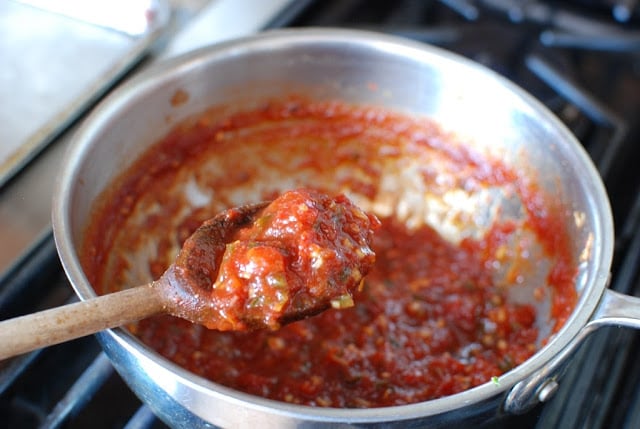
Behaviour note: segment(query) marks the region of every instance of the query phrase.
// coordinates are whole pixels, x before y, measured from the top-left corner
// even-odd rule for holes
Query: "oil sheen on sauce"
[[[218,332],[168,316],[150,318],[130,327],[134,334],[161,354],[198,375],[245,392],[287,402],[328,407],[376,407],[414,403],[456,393],[487,382],[527,360],[541,345],[540,325],[551,319],[551,333],[561,327],[575,306],[575,272],[568,234],[564,229],[561,209],[552,205],[534,183],[498,161],[473,151],[429,121],[373,107],[354,106],[338,102],[313,102],[300,97],[286,97],[244,110],[216,108],[176,127],[115,181],[97,204],[82,249],[83,266],[94,287],[104,293],[163,274],[182,242],[207,218],[226,207],[270,198],[289,188],[308,186],[330,194],[344,192],[376,214],[382,223],[373,240],[376,262],[352,308],[329,311],[274,331]],[[483,234],[463,234],[454,240],[425,219],[440,206],[424,204],[423,194],[443,201],[446,195],[487,195],[483,189],[503,189],[506,195],[516,195],[523,213],[521,219],[507,218],[482,226]],[[528,300],[511,299],[511,292],[537,270],[537,257],[546,259],[545,271]],[[462,213],[451,219],[444,210],[441,217],[454,226],[475,219]],[[549,301],[548,314],[539,314],[537,301]],[[537,249],[527,247],[533,240]]]

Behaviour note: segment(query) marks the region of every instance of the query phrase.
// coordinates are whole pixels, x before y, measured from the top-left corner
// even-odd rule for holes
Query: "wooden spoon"
[[[171,314],[214,329],[229,330],[278,329],[281,325],[311,316],[331,307],[347,307],[354,304],[350,297],[361,285],[363,277],[373,265],[375,256],[368,246],[378,222],[373,216],[366,214],[344,197],[333,199],[314,191],[297,190],[287,192],[272,202],[253,204],[227,210],[207,221],[186,240],[176,260],[159,279],[151,283],[79,302],[0,322],[0,360],[9,357],[130,323],[157,314]]]

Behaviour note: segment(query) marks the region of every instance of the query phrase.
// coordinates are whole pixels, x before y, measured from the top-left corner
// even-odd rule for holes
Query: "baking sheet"
[[[171,8],[165,0],[105,0],[99,1],[67,0],[2,0],[0,4],[0,138],[0,186],[49,143],[140,59],[167,26]]]

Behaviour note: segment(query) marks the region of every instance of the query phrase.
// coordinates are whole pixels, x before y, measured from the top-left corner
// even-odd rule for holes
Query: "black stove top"
[[[583,144],[601,173],[611,199],[616,227],[616,244],[611,287],[623,293],[640,296],[640,129],[640,13],[635,1],[439,0],[334,0],[314,1],[303,0],[295,2],[272,21],[269,27],[324,26],[358,28],[390,33],[436,45],[463,55],[483,64],[512,80],[535,96],[563,120]],[[0,364],[0,428],[166,428],[130,391],[113,369],[93,338],[89,337],[29,354]],[[634,428],[640,425],[640,335],[631,329],[605,328],[590,336],[575,357],[553,399],[524,415],[505,418],[492,423],[492,427],[553,428]],[[0,319],[60,304],[73,298],[57,258],[52,236],[48,233],[0,283]]]

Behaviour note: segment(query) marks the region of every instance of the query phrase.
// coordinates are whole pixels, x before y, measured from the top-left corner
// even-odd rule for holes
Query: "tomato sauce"
[[[331,307],[339,309],[354,306],[352,294],[362,287],[363,278],[373,266],[376,257],[369,245],[379,222],[375,216],[365,213],[342,194],[334,198],[310,189],[295,189],[284,193],[271,202],[230,209],[205,222],[185,242],[175,262],[163,276],[168,282],[170,295],[178,307],[169,313],[220,331],[242,331],[260,329],[278,329],[282,325],[314,315]]]
[[[277,331],[219,332],[168,316],[149,318],[131,327],[132,332],[162,355],[200,376],[248,393],[287,402],[326,407],[377,407],[413,403],[453,394],[487,382],[527,360],[569,316],[576,302],[574,262],[569,235],[563,226],[564,212],[530,180],[499,161],[476,152],[429,121],[373,107],[353,106],[338,102],[315,102],[293,97],[274,100],[247,110],[216,108],[176,127],[116,181],[98,203],[86,234],[82,257],[87,276],[100,293],[141,282],[133,275],[142,268],[156,278],[171,263],[174,249],[204,220],[224,206],[235,206],[238,193],[249,202],[272,197],[288,187],[308,186],[332,194],[344,191],[355,198],[354,203],[377,215],[381,223],[372,241],[377,261],[354,298],[354,307],[330,311],[283,327]],[[448,232],[481,218],[475,211],[452,214],[440,204],[453,196],[481,202],[476,209],[491,214],[492,192],[518,196],[520,218],[506,216],[451,238]],[[126,253],[154,248],[143,264]],[[516,300],[512,293],[527,284],[530,297]],[[548,311],[540,310],[542,301],[550,302]],[[171,188],[177,183],[187,183],[174,193]],[[182,197],[198,183],[190,198]],[[543,335],[541,326],[549,327]]]

